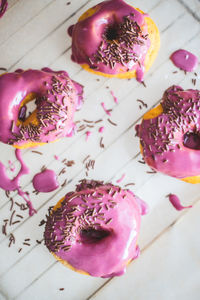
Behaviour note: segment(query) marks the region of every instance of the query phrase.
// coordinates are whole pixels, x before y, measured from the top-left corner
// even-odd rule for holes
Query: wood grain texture
[[[195,74],[185,74],[180,71],[173,73],[176,69],[169,59],[170,54],[179,48],[184,48],[197,54],[200,44],[200,29],[198,19],[194,16],[197,0],[191,3],[190,12],[184,0],[134,0],[126,1],[149,13],[158,26],[161,33],[161,48],[157,59],[145,77],[146,88],[133,79],[129,81],[99,77],[86,72],[70,60],[71,52],[71,40],[66,33],[68,27],[75,22],[84,11],[100,1],[96,0],[81,1],[73,0],[69,6],[66,0],[18,0],[9,2],[9,9],[0,22],[0,66],[5,67],[12,71],[18,68],[40,68],[48,66],[56,70],[62,69],[67,70],[72,78],[85,86],[85,102],[83,108],[76,115],[76,120],[103,120],[90,129],[92,134],[86,143],[84,130],[71,138],[62,139],[56,143],[37,148],[44,155],[38,155],[29,150],[23,150],[23,158],[30,168],[30,173],[21,180],[22,188],[30,193],[33,203],[38,212],[34,217],[28,217],[27,211],[22,212],[15,204],[16,213],[24,215],[20,222],[8,228],[8,234],[13,233],[17,242],[8,249],[9,236],[0,235],[0,299],[36,299],[49,300],[65,299],[69,300],[92,299],[130,299],[130,294],[136,299],[173,299],[197,299],[200,291],[199,281],[200,239],[198,234],[200,205],[199,207],[199,185],[191,185],[160,174],[148,174],[149,167],[137,161],[141,159],[138,140],[135,136],[134,126],[141,120],[143,114],[158,103],[165,89],[174,84],[179,84],[185,88],[193,88],[191,80]],[[150,205],[150,213],[142,219],[142,225],[139,242],[142,251],[140,259],[130,264],[124,277],[109,280],[80,275],[66,268],[54,260],[42,243],[38,245],[35,240],[42,240],[44,226],[38,226],[41,220],[45,218],[49,206],[54,205],[66,192],[73,190],[78,181],[86,176],[85,167],[82,162],[88,154],[95,162],[95,168],[89,172],[89,178],[115,182],[125,173],[124,179],[121,183],[122,187],[129,182],[135,182],[130,188]],[[76,164],[58,177],[61,185],[66,178],[69,184],[51,193],[34,195],[31,180],[44,164],[59,174],[63,167],[62,159],[75,160]],[[181,212],[175,211],[165,196],[172,192],[180,196],[182,202],[187,205],[194,202],[194,208]],[[7,167],[8,175],[13,176],[8,167],[8,160],[14,161],[19,169],[12,147],[0,144],[1,160]],[[10,201],[0,189],[0,225],[10,214]],[[103,100],[112,111],[111,120],[117,123],[117,127],[111,125],[100,104]],[[23,246],[22,252],[18,252],[25,238],[30,238],[30,246]],[[143,99],[149,106],[140,108],[136,99]],[[13,191],[12,196],[15,201],[22,203],[20,197]],[[120,103],[115,103],[109,91],[113,91]],[[103,134],[98,133],[99,126],[106,126]],[[99,146],[101,136],[103,137],[104,149]],[[54,155],[59,156],[59,161],[54,160]],[[196,87],[200,82],[198,75]]]

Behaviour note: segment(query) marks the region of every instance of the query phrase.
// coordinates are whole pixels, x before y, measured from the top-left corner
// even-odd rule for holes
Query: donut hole
[[[18,119],[24,122],[35,110],[37,107],[36,103],[35,102],[36,99],[33,99],[32,101],[26,104],[21,107],[18,115]]]
[[[89,227],[91,228],[82,229],[80,233],[81,242],[84,243],[97,243],[101,241],[110,235],[110,231],[101,228],[97,229],[93,228]]]
[[[113,40],[117,40],[119,36],[118,30],[118,26],[117,24],[113,24],[110,26],[108,26],[105,32],[105,36],[107,40],[111,41]]]
[[[18,116],[18,120],[23,123],[24,122],[26,122],[32,114],[36,111],[37,105],[36,103],[37,99],[37,95],[34,93],[29,93],[22,101],[19,110]]]
[[[196,150],[200,150],[200,132],[188,132],[184,134],[183,139],[183,145],[188,148],[191,149]]]

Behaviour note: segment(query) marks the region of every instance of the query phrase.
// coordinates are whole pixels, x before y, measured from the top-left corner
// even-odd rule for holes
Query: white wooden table
[[[24,190],[29,192],[34,205],[38,212],[34,217],[28,217],[27,211],[22,212],[16,204],[14,209],[23,216],[19,223],[8,227],[8,237],[0,233],[0,299],[20,299],[55,300],[60,299],[79,300],[83,299],[108,300],[114,299],[155,300],[200,299],[200,186],[188,184],[160,174],[148,174],[149,167],[140,163],[139,145],[133,128],[145,112],[158,102],[166,88],[173,84],[179,84],[184,88],[193,88],[191,79],[195,78],[193,73],[186,75],[180,71],[173,73],[176,69],[169,60],[170,53],[180,48],[185,48],[199,56],[200,42],[200,0],[129,0],[128,2],[150,14],[160,29],[161,35],[161,48],[157,59],[145,78],[146,88],[133,79],[129,81],[103,78],[88,73],[70,60],[71,50],[71,41],[66,32],[69,25],[73,24],[86,9],[99,2],[98,0],[71,0],[71,5],[66,5],[67,0],[10,0],[8,10],[0,22],[0,67],[5,67],[10,71],[20,68],[39,68],[48,66],[56,70],[64,69],[68,71],[71,77],[85,86],[85,103],[81,111],[76,116],[76,120],[83,119],[95,120],[103,118],[104,134],[98,133],[99,125],[92,129],[92,134],[86,143],[84,130],[70,138],[39,148],[43,155],[34,154],[31,149],[23,151],[23,158],[30,168],[30,174],[22,178],[21,184]],[[125,276],[107,280],[81,275],[72,271],[55,261],[43,244],[37,244],[36,240],[42,240],[44,226],[38,226],[41,220],[45,218],[48,207],[55,204],[67,191],[73,190],[78,180],[85,177],[85,168],[82,162],[87,155],[96,160],[95,168],[89,172],[88,178],[116,181],[122,174],[126,174],[121,186],[134,181],[133,191],[150,205],[150,213],[142,218],[142,226],[139,241],[141,252],[140,258],[129,265]],[[63,166],[61,162],[65,158],[76,161],[75,165],[58,177],[61,185],[66,178],[69,182],[65,187],[48,194],[33,195],[33,187],[31,183],[33,176],[44,164],[59,173]],[[185,205],[193,204],[193,208],[179,212],[174,209],[165,196],[170,193],[176,193]],[[3,190],[0,190],[0,225],[10,214],[10,203]],[[1,160],[8,168],[8,160],[15,162],[14,148],[0,143]],[[103,100],[108,108],[113,108],[111,119],[119,126],[111,126],[100,104]],[[8,248],[10,232],[14,234],[17,242]],[[142,99],[148,104],[148,108],[140,108],[137,99]],[[111,89],[119,100],[119,104],[115,103],[110,93]],[[14,191],[12,196],[16,202],[23,203]],[[30,238],[30,246],[23,245],[25,238]],[[100,137],[103,136],[104,149],[99,146]],[[200,74],[197,80],[196,88],[199,88]],[[59,161],[54,159],[54,155],[59,156]],[[8,174],[13,175],[8,169]],[[200,68],[196,71],[200,73]]]

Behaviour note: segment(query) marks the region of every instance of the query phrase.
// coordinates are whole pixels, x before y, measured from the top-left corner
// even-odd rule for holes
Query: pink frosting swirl
[[[0,77],[0,118],[1,122],[0,133],[0,141],[10,144],[21,146],[28,142],[47,143],[68,135],[70,134],[74,126],[73,121],[74,113],[80,106],[82,99],[83,87],[70,79],[68,75],[65,71],[61,71],[55,72],[47,68],[40,70],[17,70],[12,73],[7,73],[1,76]],[[36,111],[37,125],[31,121],[27,124],[19,124],[19,120],[24,121],[30,117],[26,117],[26,106],[21,107],[22,101],[30,94],[34,94],[36,100],[35,102],[37,107]]]
[[[147,209],[145,203],[134,195],[131,191],[122,189],[109,183],[105,184],[98,181],[89,181],[83,180],[81,184],[77,186],[76,192],[67,193],[60,207],[55,210],[51,210],[47,220],[44,236],[46,245],[49,250],[68,263],[77,270],[81,270],[87,272],[92,276],[103,277],[109,277],[122,275],[125,272],[127,263],[138,256],[139,250],[137,244],[137,240],[140,227],[141,215],[146,213]]]
[[[146,163],[156,170],[171,176],[178,178],[182,178],[200,175],[200,91],[190,89],[184,90],[179,86],[171,86],[164,94],[161,103],[163,109],[163,113],[156,117],[151,119],[143,119],[141,125],[138,124],[137,131],[143,150],[144,159]]]
[[[150,46],[150,41],[148,37],[148,30],[144,15],[122,0],[109,0],[101,3],[94,7],[96,11],[93,15],[86,18],[85,20],[79,21],[68,30],[69,34],[72,35],[72,59],[79,64],[86,64],[96,71],[112,75],[136,70],[137,80],[142,81],[144,72],[144,63],[147,52]]]

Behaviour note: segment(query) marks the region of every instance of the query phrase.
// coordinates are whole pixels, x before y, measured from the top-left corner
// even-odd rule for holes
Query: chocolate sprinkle
[[[108,118],[108,120],[107,118],[108,122],[114,126],[118,126],[117,125],[116,123],[112,121]]]

